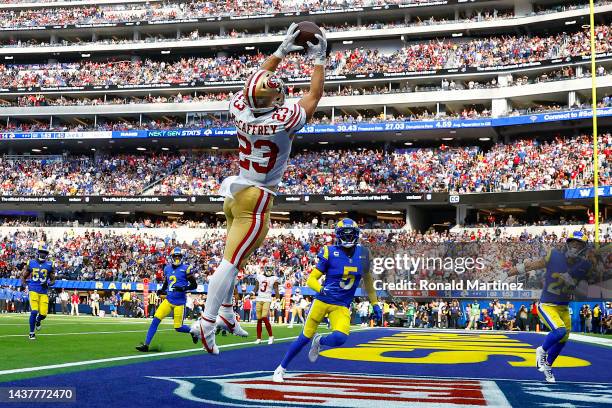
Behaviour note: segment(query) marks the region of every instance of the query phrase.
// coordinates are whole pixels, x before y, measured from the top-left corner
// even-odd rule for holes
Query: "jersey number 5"
[[[354,284],[355,280],[355,275],[357,272],[358,268],[354,266],[346,266],[345,265],[343,274],[342,279],[339,284],[339,286],[343,289],[347,290],[351,289]]]
[[[260,139],[252,143],[244,136],[238,133],[239,147],[240,154],[245,157],[240,160],[240,166],[246,170],[251,170],[251,168],[256,172],[266,174],[274,167],[279,151],[278,146],[270,140]],[[267,159],[267,163],[264,163],[264,160],[260,162],[251,161],[247,157],[253,155],[253,149],[257,150],[261,152],[260,156],[262,159]]]

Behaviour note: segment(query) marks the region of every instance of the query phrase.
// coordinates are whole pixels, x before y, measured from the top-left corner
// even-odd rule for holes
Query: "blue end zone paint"
[[[398,376],[477,378],[489,380],[506,379],[513,381],[495,381],[513,406],[535,407],[545,402],[554,404],[566,402],[556,400],[551,396],[570,395],[576,406],[612,406],[612,378],[609,370],[612,365],[612,349],[569,341],[562,354],[590,361],[591,366],[575,368],[555,368],[558,384],[550,385],[542,382],[542,375],[533,367],[513,367],[506,363],[514,357],[500,356],[491,357],[486,363],[444,365],[388,363],[343,360],[320,357],[315,365],[308,362],[305,349],[290,365],[290,371],[307,371],[336,372]],[[104,407],[120,405],[125,407],[150,405],[160,407],[176,405],[190,407],[212,406],[181,399],[173,394],[178,385],[170,381],[149,377],[174,377],[215,376],[254,371],[274,371],[290,343],[278,343],[271,346],[265,345],[234,350],[224,351],[218,356],[200,355],[132,364],[116,367],[97,369],[0,384],[4,386],[43,387],[75,387],[78,406]],[[344,347],[350,347],[394,334],[397,330],[368,330],[351,334]],[[508,336],[537,347],[543,340],[544,336],[531,333],[508,334]],[[581,401],[579,396],[601,392],[602,397],[596,401],[610,401],[610,404],[597,404]],[[30,407],[32,405],[10,404],[11,407]],[[210,385],[206,392],[215,393],[214,385]],[[75,407],[74,404],[53,404],[57,406]],[[422,356],[428,354],[423,350],[419,350],[417,355]],[[607,383],[603,384],[580,384],[580,382]]]

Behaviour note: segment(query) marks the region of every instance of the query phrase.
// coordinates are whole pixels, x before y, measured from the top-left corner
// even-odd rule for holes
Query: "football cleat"
[[[556,381],[551,368],[548,364],[544,368],[543,372],[544,372],[546,382],[551,383],[555,383]]]
[[[293,323],[292,323],[288,325],[287,328],[289,329],[293,328]]]
[[[313,363],[318,359],[320,350],[320,343],[322,336],[321,334],[315,334],[315,335],[312,341],[310,349],[308,354],[308,358],[311,363]]]
[[[36,331],[40,331],[41,329],[41,322],[37,320],[36,319],[35,327]]]
[[[216,345],[215,335],[216,331],[216,324],[213,322],[205,318],[203,318],[198,321],[200,334],[199,336],[202,342],[203,347],[209,354],[218,355],[219,353],[219,349]]]
[[[261,343],[261,339],[257,338],[259,339],[256,339],[255,344],[260,344]]]
[[[36,340],[36,335],[34,333],[30,333],[29,336],[29,340]]]
[[[147,352],[149,351],[149,347],[148,345],[143,343],[143,344],[140,345],[136,347],[136,351],[137,350],[141,352]]]
[[[272,336],[270,336],[268,340],[268,344],[270,345],[274,343],[274,337]]]
[[[547,360],[547,354],[541,346],[536,349],[536,366],[540,372],[544,372],[546,366],[548,365]]]
[[[284,375],[286,372],[286,371],[283,367],[279,365],[274,372],[273,377],[273,382],[279,383],[283,383],[284,381]]]
[[[216,320],[217,327],[220,327],[237,336],[243,337],[247,337],[248,333],[246,330],[242,329],[239,323],[236,318],[236,316],[232,310],[232,313],[227,315],[219,314]]]

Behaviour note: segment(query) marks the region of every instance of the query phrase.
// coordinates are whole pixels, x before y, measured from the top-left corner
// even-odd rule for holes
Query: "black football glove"
[[[158,289],[156,293],[158,297],[160,297],[164,295],[166,295],[166,291],[162,289]]]
[[[48,289],[49,285],[48,281],[46,281],[42,283],[41,286],[44,289]]]

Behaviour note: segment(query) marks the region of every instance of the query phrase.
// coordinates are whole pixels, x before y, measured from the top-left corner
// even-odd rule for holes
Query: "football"
[[[309,21],[303,21],[298,24],[298,29],[300,32],[295,41],[296,45],[303,46],[306,50],[308,47],[306,42],[310,42],[313,44],[317,44],[318,40],[315,35],[317,34],[321,35],[322,33],[321,29],[314,23]]]

